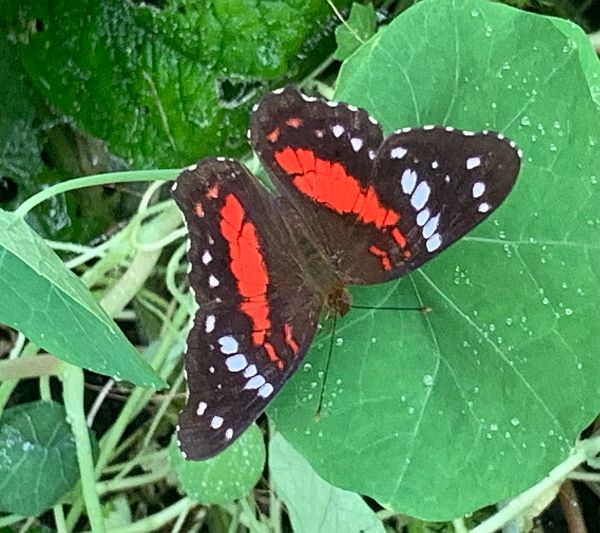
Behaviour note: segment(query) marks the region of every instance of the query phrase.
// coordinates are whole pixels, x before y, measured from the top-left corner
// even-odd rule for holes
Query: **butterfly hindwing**
[[[404,237],[403,258],[391,266],[389,277],[397,277],[415,269],[449,246],[483,221],[502,203],[514,185],[520,168],[520,155],[514,143],[497,133],[488,131],[476,133],[444,127],[426,127],[400,131],[389,136],[379,149],[374,165],[373,184],[385,204],[400,216],[395,228],[389,228],[390,235],[396,230]],[[383,251],[393,253],[393,241]]]
[[[293,258],[284,252],[290,241],[289,231],[275,217],[278,207],[276,202],[242,164],[228,160],[207,159],[183,172],[178,178],[172,193],[185,216],[190,238],[189,258],[191,268],[189,276],[199,308],[188,336],[185,363],[189,394],[187,405],[180,415],[178,437],[182,451],[191,459],[207,458],[221,451],[257,418],[301,361],[314,335],[322,301],[304,282]]]

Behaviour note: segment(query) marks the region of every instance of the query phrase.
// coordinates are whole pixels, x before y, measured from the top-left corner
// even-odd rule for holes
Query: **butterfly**
[[[171,191],[183,214],[189,231],[189,281],[198,306],[187,341],[185,364],[189,395],[176,432],[181,450],[189,460],[207,459],[228,447],[262,412],[301,363],[311,343],[323,311],[344,314],[352,302],[346,286],[381,283],[403,276],[429,261],[488,217],[509,194],[519,174],[521,153],[513,142],[498,133],[486,131],[477,133],[439,126],[402,129],[385,138],[379,123],[364,110],[350,105],[306,96],[291,85],[265,95],[253,109],[248,137],[274,187],[268,190],[242,163],[221,157],[204,159],[182,171]]]

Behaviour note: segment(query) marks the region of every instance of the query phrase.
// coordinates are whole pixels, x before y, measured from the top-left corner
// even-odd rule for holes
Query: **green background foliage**
[[[2,275],[0,279],[0,320],[24,333],[36,344],[66,361],[112,377],[118,380],[126,379],[141,386],[163,387],[165,383],[139,355],[120,330],[92,297],[89,291],[77,276],[67,269],[53,250],[19,217],[11,213],[0,210],[0,264]]]
[[[331,31],[336,22],[327,3],[319,0],[212,2],[205,2],[205,10],[188,1],[167,2],[161,10],[150,4],[124,2],[120,0],[72,2],[65,0],[31,3],[9,2],[0,23],[9,28],[24,67],[39,91],[64,113],[74,118],[85,131],[106,141],[111,151],[135,167],[178,166],[191,163],[201,157],[218,153],[237,155],[247,151],[245,131],[252,101],[275,84],[307,73],[325,57],[331,42]]]
[[[252,489],[260,478],[265,463],[266,453],[263,436],[259,428],[254,423],[232,446],[213,458],[203,461],[186,461],[183,457],[174,438],[171,442],[169,453],[172,467],[178,478],[183,489],[188,496],[199,503],[210,504],[226,503],[242,497]]]
[[[27,516],[35,516],[54,505],[70,490],[75,486],[79,476],[74,438],[66,418],[65,409],[59,403],[38,401],[19,405],[6,410],[0,419],[0,509],[5,512],[9,512]]]

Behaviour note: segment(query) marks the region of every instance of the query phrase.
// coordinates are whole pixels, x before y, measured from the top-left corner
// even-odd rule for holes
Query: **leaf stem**
[[[543,479],[535,485],[513,499],[500,511],[474,528],[470,533],[492,533],[503,527],[506,523],[525,512],[542,494],[553,486],[560,485],[567,475],[590,457],[597,455],[600,451],[600,437],[597,436],[581,442],[577,445],[573,454],[555,468]]]
[[[93,531],[97,533],[105,533],[105,526],[96,485],[90,438],[85,416],[83,396],[84,382],[82,369],[69,364],[64,364],[61,378],[63,382],[63,397],[68,419],[71,425],[75,438],[82,490],[88,517]]]
[[[93,186],[104,185],[116,182],[154,181],[159,180],[165,181],[174,179],[180,170],[172,169],[163,169],[159,170],[150,170],[128,171],[93,175],[73,179],[56,184],[41,191],[26,200],[15,210],[15,214],[23,219],[32,209],[46,200],[56,195],[78,189]]]

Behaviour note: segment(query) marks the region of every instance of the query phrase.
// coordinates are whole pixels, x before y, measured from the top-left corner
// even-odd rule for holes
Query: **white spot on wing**
[[[428,208],[426,208],[421,211],[418,214],[416,218],[417,223],[419,226],[423,226],[426,223],[430,216],[430,212]]]
[[[238,372],[244,369],[248,364],[247,360],[244,354],[238,353],[227,358],[225,362],[229,371],[234,372]]]
[[[202,401],[198,403],[198,407],[197,408],[196,413],[198,416],[202,416],[205,412],[207,407],[207,403],[203,401]]]
[[[205,250],[203,254],[201,259],[204,265],[207,265],[212,260],[212,256],[209,252],[208,250]]]
[[[264,398],[266,398],[271,395],[274,389],[272,385],[269,383],[265,383],[258,391],[258,395]]]
[[[411,199],[411,203],[414,208],[418,210],[422,209],[426,204],[429,198],[431,190],[429,186],[426,181],[421,181],[417,187],[412,195]]]
[[[205,326],[205,331],[206,333],[210,333],[214,330],[215,326],[215,322],[216,320],[215,315],[209,315],[206,317]]]
[[[406,149],[402,147],[395,147],[397,148],[393,148],[390,152],[390,157],[394,159],[402,159],[407,152],[407,149]]]
[[[344,133],[345,129],[342,125],[338,124],[335,124],[331,129],[332,132],[335,137],[338,138]]]
[[[352,138],[350,141],[353,149],[356,153],[357,152],[362,148],[363,144],[363,140],[359,138]]]
[[[481,162],[481,158],[479,157],[471,157],[467,159],[466,163],[466,167],[469,171],[470,170],[479,166],[480,166]]]
[[[209,285],[210,288],[214,288],[218,286],[219,286],[220,282],[219,281],[215,276],[211,274],[208,281]]]
[[[195,163],[187,167],[188,172],[189,171],[193,171],[197,169],[197,163]]]
[[[261,375],[259,374],[249,379],[244,388],[245,389],[257,389],[263,386],[266,382],[265,378]]]
[[[440,217],[440,215],[438,214],[427,222],[423,228],[423,236],[425,239],[429,239],[437,229]]]
[[[432,252],[436,250],[440,247],[442,243],[441,236],[437,233],[436,233],[426,240],[426,247],[428,251],[428,252]]]
[[[301,94],[302,99],[307,102],[312,102],[316,101],[316,99],[315,97],[311,97],[304,94]]]
[[[472,190],[472,194],[473,198],[477,198],[481,197],[485,190],[485,184],[482,182],[474,182]]]
[[[231,440],[233,436],[233,430],[232,428],[228,428],[225,432],[225,437],[227,440]]]
[[[490,204],[486,202],[482,202],[478,207],[478,211],[482,213],[484,213],[488,212],[491,208]]]
[[[435,169],[439,168],[439,165],[438,161],[433,161],[431,164],[432,169]]]
[[[250,378],[257,374],[257,369],[255,365],[253,364],[252,364],[245,369],[244,374],[243,374],[245,378]]]
[[[219,429],[222,425],[224,421],[224,419],[222,417],[218,416],[213,416],[213,418],[211,420],[211,428],[215,429]]]
[[[221,346],[220,351],[225,354],[229,355],[238,352],[239,345],[235,338],[229,335],[226,336],[223,336],[218,339],[218,341]]]
[[[401,183],[404,194],[411,194],[414,189],[416,184],[417,178],[416,172],[410,169],[406,169],[403,173],[401,179]]]

